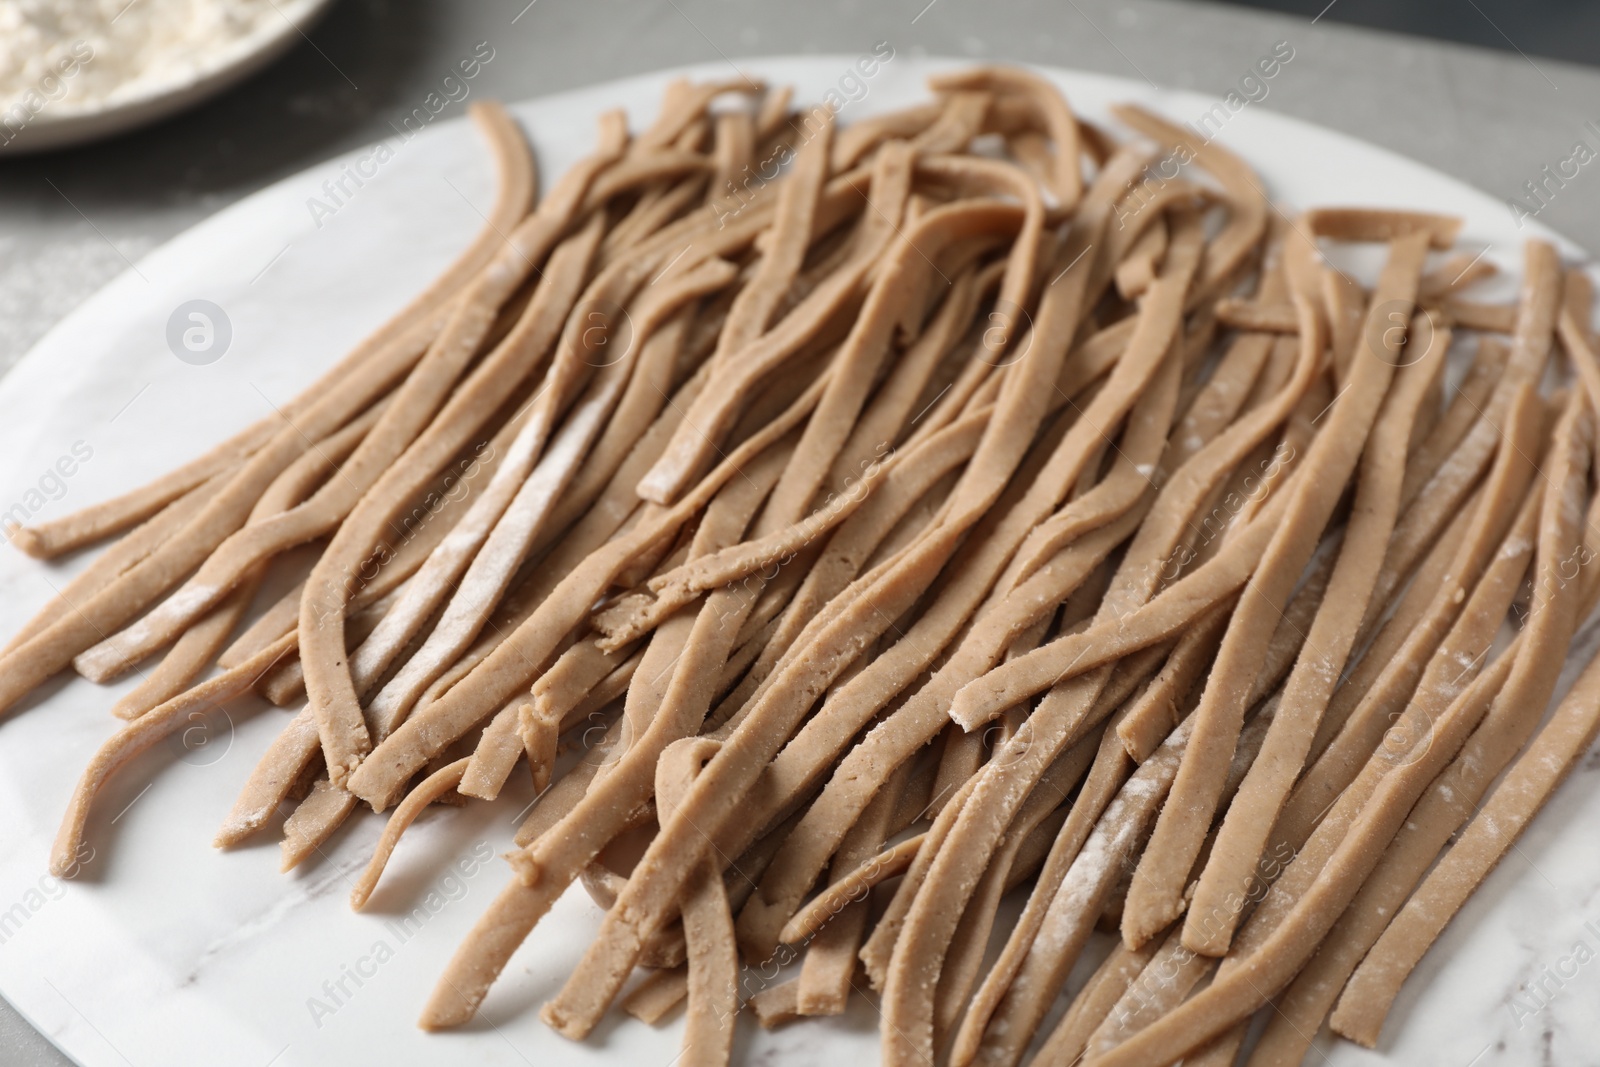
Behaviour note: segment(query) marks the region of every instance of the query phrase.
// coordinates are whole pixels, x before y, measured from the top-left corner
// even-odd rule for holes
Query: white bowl
[[[260,31],[232,42],[204,62],[167,81],[153,83],[137,93],[109,102],[87,107],[46,107],[7,142],[0,143],[0,155],[19,155],[51,150],[109,137],[160,120],[218,94],[266,66],[295,44],[332,4],[334,0],[281,0],[274,4],[282,18],[271,20]]]

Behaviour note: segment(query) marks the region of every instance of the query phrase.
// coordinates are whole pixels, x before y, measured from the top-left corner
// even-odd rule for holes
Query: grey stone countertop
[[[1600,123],[1600,71],[1512,52],[1491,52],[1297,18],[1198,3],[1098,0],[815,0],[802,4],[723,0],[341,0],[304,43],[267,71],[199,109],[107,142],[51,154],[0,159],[0,375],[52,325],[147,252],[232,202],[317,161],[378,140],[481,41],[497,54],[474,86],[476,93],[511,101],[675,65],[775,54],[853,52],[885,39],[907,54],[1034,62],[1116,74],[1209,93],[1225,93],[1264,48],[1285,39],[1297,50],[1291,77],[1277,78],[1263,106],[1342,131],[1408,155],[1506,200],[1572,152],[1574,141],[1600,138],[1586,123]],[[1538,218],[1589,249],[1600,249],[1600,176],[1584,169],[1551,199]],[[68,1062],[0,1000],[0,1065],[57,1067]],[[1515,48],[1516,25],[1498,27]]]

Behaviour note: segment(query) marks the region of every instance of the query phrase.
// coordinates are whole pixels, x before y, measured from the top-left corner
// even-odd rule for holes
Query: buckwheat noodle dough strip
[[[950,910],[958,907],[977,877],[979,859],[987,855],[986,843],[1011,819],[1041,771],[1039,766],[1082,733],[1085,709],[1101,705],[1108,670],[1102,669],[1050,694],[1018,735],[999,752],[964,808],[946,847],[935,860],[935,875],[922,888],[908,918],[907,934],[898,944],[885,995],[885,1013],[894,1037],[888,1045],[906,1062],[920,1051],[929,1055],[927,1001],[917,985],[921,976],[937,972],[943,947],[950,934]],[[1112,594],[1102,603],[1101,614],[1116,615],[1149,594],[1152,585],[1145,560],[1130,551]],[[974,1035],[989,1016],[968,1014],[975,1022],[963,1028]],[[1293,647],[1280,657],[1286,665],[1294,656]],[[958,1037],[958,1046],[971,1050],[971,1036],[964,1042]]]
[[[134,719],[183,691],[212,661],[247,610],[263,577],[261,571],[245,580],[228,598],[184,632],[155,669],[143,677],[139,686],[118,700],[111,710],[116,717]],[[282,512],[302,500],[323,479],[337,471],[338,463],[345,459],[375,423],[385,406],[381,400],[354,422],[293,463],[266,492],[253,510],[252,522]]]
[[[1400,369],[1380,409],[1361,457],[1350,520],[1329,583],[1264,741],[1260,763],[1254,763],[1225,815],[1191,903],[1183,929],[1185,947],[1212,957],[1224,954],[1273,822],[1303,765],[1317,726],[1348,659],[1397,516],[1406,449],[1419,406],[1428,398],[1428,388],[1445,361],[1442,349]],[[1202,931],[1194,916],[1205,915],[1210,926]]]
[[[796,715],[785,700],[794,684],[824,689],[868,641],[883,631],[883,623],[873,622],[864,633],[857,629],[858,614],[854,612],[824,630],[815,643],[827,647],[849,634],[846,645],[826,654],[818,665],[803,659],[777,678],[757,707],[743,721],[697,781],[679,816],[662,828],[606,922],[601,936],[558,998],[546,1006],[542,1016],[560,1031],[576,1036],[587,1032],[637,958],[638,946],[684,878],[683,860],[664,865],[658,857],[679,848],[690,858],[702,850],[700,826],[721,827],[729,811],[727,802],[744,791],[725,779],[731,777],[747,788],[773,753],[771,734],[786,735],[779,723]],[[1043,412],[1043,398],[1026,390],[1031,378],[1054,379],[1068,344],[1056,338],[1074,329],[1090,273],[1084,270],[1067,286],[1049,295],[1068,294],[1064,299],[1044,299],[1033,334],[1049,338],[1039,348],[1056,354],[1022,362],[1015,368],[1032,372],[1007,377],[996,419],[1018,406],[1030,414],[1007,425],[998,438],[1029,436]],[[916,587],[919,556],[930,562],[947,560],[955,546],[949,536],[969,527],[998,493],[974,491],[972,502],[958,508],[919,553],[915,547],[872,585],[873,594],[890,593],[887,603],[873,610],[892,620],[906,601],[905,592],[890,592],[894,585],[908,581]],[[998,460],[1000,474],[1008,474],[1022,453],[1024,441],[996,446],[990,433],[963,477],[963,483]],[[1103,189],[1080,214],[1094,237],[1104,228],[1108,196]],[[1068,251],[1084,245],[1082,230],[1068,241]],[[591,984],[587,971],[598,970],[604,980]],[[455,1013],[466,1006],[457,994]],[[582,995],[581,1007],[570,1003],[572,998]],[[1107,168],[1113,181],[1120,172]],[[958,484],[957,497],[967,497]]]
[[[1068,813],[1061,805],[1089,767],[1101,739],[1091,732],[1060,756],[1040,780],[1008,829],[963,912],[938,978],[934,1009],[935,1047],[939,1045],[963,1012],[977,976],[1003,894],[1008,890],[1025,845],[1035,840],[1037,832],[1046,830],[1045,841],[1053,841]]]
[[[534,468],[546,431],[547,414],[530,401],[528,413],[492,478],[445,540],[429,556],[397,605],[351,658],[350,670],[360,693],[391,665],[394,659],[425,625],[489,536],[494,525]],[[598,223],[592,223],[553,251],[548,267],[549,276],[565,281],[541,287],[527,313],[546,322],[567,312],[578,297],[577,287],[601,234]],[[553,329],[546,327],[547,343],[553,340]],[[546,375],[546,384],[554,377],[553,367]]]
[[[1375,943],[1343,991],[1329,1024],[1336,1032],[1369,1047],[1375,1046],[1383,1021],[1401,985],[1470,894],[1493,869],[1593,741],[1600,723],[1600,666],[1590,663],[1550,720],[1509,771]]]
[[[738,350],[738,359],[712,357],[718,368],[709,387],[697,397],[661,458],[639,483],[638,492],[643,499],[663,505],[675,499],[708,463],[710,454],[753,389],[793,356],[833,318],[857,290],[870,267],[892,236],[887,226],[872,225],[874,218],[893,220],[900,218],[912,175],[912,159],[907,148],[882,155],[873,171],[865,233],[872,234],[853,250],[848,262],[830,275],[768,331],[751,339]],[[760,310],[752,298],[751,322]],[[782,206],[795,210],[793,200]]]
[[[1422,280],[1420,292],[1424,300],[1434,300],[1497,275],[1500,269],[1481,253],[1470,256],[1464,252],[1449,255],[1432,271],[1426,274]]]
[[[630,1015],[652,1026],[660,1022],[678,1006],[687,997],[687,964],[673,968],[654,971],[624,999],[622,1008]]]
[[[1156,219],[1131,246],[1127,255],[1117,266],[1114,275],[1117,291],[1127,301],[1142,295],[1154,278],[1162,256],[1167,246],[1168,232],[1164,219]]]
[[[881,727],[856,751],[849,755],[835,778],[841,785],[828,788],[802,821],[785,852],[790,855],[790,867],[784,868],[781,858],[760,890],[760,900],[767,917],[748,909],[739,919],[742,937],[754,938],[758,922],[770,929],[786,920],[795,903],[794,894],[803,890],[837,840],[837,827],[869,801],[874,775],[857,769],[876,766],[879,758],[892,767],[931,738],[929,727],[936,731],[944,723],[943,702],[955,688],[995,662],[1018,631],[1034,621],[1040,605],[1053,605],[1136,526],[1143,514],[1140,509],[1126,529],[1114,521],[1111,535],[1088,538],[1095,546],[1065,567],[1070,585],[1035,598],[1018,595],[1016,603],[1032,606],[1030,615],[997,623],[996,631],[967,642],[931,684],[895,715],[899,728]],[[1098,399],[1056,448],[1046,470],[1032,480],[1028,496],[1007,513],[1002,525],[981,542],[983,546],[957,574],[975,575],[981,585],[968,581],[971,591],[963,593],[961,584],[952,584],[951,592],[966,599],[953,601],[956,611],[947,623],[931,612],[903,640],[910,649],[919,651],[948,641],[956,626],[976,607],[976,596],[981,596],[1007,561],[1012,546],[1024,539],[1064,486],[1081,472],[1087,447],[1098,434],[1093,425],[1103,407]],[[842,719],[844,725],[832,727],[834,742],[800,766],[817,765],[821,754],[835,751],[892,692],[876,681],[881,665],[892,665],[892,661],[880,656],[869,673],[857,679],[808,724],[802,734],[817,733],[826,738],[822,724],[830,717]],[[1176,400],[1177,362],[1146,354],[1141,357],[1125,356],[1116,373],[1148,379],[1153,365],[1166,364],[1159,380],[1165,384],[1164,399],[1154,401],[1143,415],[1151,441],[1142,449],[1151,465],[1159,457]],[[1114,489],[1109,478],[1103,495],[1111,505],[1103,518],[1086,520],[1079,529],[1091,530],[1130,508],[1146,485],[1132,461],[1123,457],[1123,473],[1129,489]],[[1164,279],[1168,305],[1175,314],[1196,258],[1192,233],[1187,264],[1176,250],[1168,265],[1175,274]],[[1156,325],[1141,344],[1145,353],[1165,352],[1176,320],[1174,314],[1164,327]],[[819,846],[808,852],[793,851],[806,834],[815,834]],[[852,705],[853,690],[859,689],[873,695]],[[1075,510],[1093,515],[1095,508],[1069,507],[1067,515]],[[1049,590],[1051,574],[1034,583]],[[913,664],[919,671],[927,658],[920,654]],[[1129,449],[1139,456],[1142,448],[1130,444]],[[888,751],[880,758],[876,750],[882,745]],[[1153,388],[1151,394],[1160,397],[1164,390]],[[1137,424],[1140,409],[1131,417]],[[906,677],[895,689],[912,680]],[[1117,501],[1119,491],[1127,499]],[[875,683],[883,691],[873,692]]]
[[[390,499],[390,486],[403,481],[394,471],[405,470],[405,489],[417,490],[503,401],[506,387],[521,378],[542,354],[540,302],[530,303],[516,331],[501,342],[440,411],[442,395],[458,378],[492,324],[498,310],[545,255],[565,219],[557,214],[570,173],[538,212],[528,218],[464,294],[447,325],[400,388],[381,419],[345,465],[341,478],[327,484],[308,502],[267,522],[253,524],[233,535],[179,592],[151,614],[79,658],[80,666],[110,676],[139,654],[170,639],[172,633],[227,592],[244,571],[279,551],[340,526],[334,542],[352,530],[351,518],[374,511],[374,501]],[[613,150],[620,150],[621,132],[614,121],[610,125]],[[362,559],[341,561],[346,570],[354,570]],[[388,471],[383,469],[404,451],[406,458]],[[331,564],[327,552],[318,567]]]
[[[1209,241],[1201,275],[1189,298],[1191,308],[1210,299],[1240,267],[1260,242],[1267,229],[1268,201],[1257,177],[1247,164],[1215,141],[1196,141],[1189,132],[1137,106],[1123,104],[1110,108],[1117,119],[1137,132],[1187,156],[1218,179],[1231,214],[1222,231]]]
[[[1113,1048],[1128,1036],[1181,1002],[1198,983],[1205,978],[1215,962],[1183,946],[1179,930],[1169,932],[1144,968],[1105,1016],[1077,1053],[1087,1057]],[[1053,1033],[1046,1046],[1055,1040]]]
[[[955,822],[956,816],[976,785],[976,778],[970,778],[959,786],[932,818],[929,828],[899,846],[906,850],[908,865],[900,885],[920,885],[926,878],[933,860]],[[888,963],[914,894],[897,889],[858,955],[874,988],[882,989]],[[797,933],[802,926],[797,920],[793,925]],[[912,840],[919,843],[913,851],[910,844]]]
[[[1091,1035],[1145,970],[1158,950],[1153,942],[1138,950],[1129,949],[1118,939],[1110,952],[1085,985],[1073,999],[1068,1009],[1040,1049],[1036,1058],[1040,1063],[1075,1064],[1081,1060]]]
[[[1315,832],[1277,829],[1274,834],[1297,856],[1242,929],[1230,957],[1224,960],[1218,978],[1227,977],[1267,938],[1319,877],[1322,866],[1339,843],[1339,838],[1374,792],[1387,770],[1410,759],[1407,750],[1424,731],[1431,738],[1437,724],[1456,723],[1456,744],[1461,740],[1460,729],[1470,729],[1473,721],[1484,713],[1508,677],[1521,642],[1519,636],[1494,664],[1463,688],[1461,683],[1477,666],[1470,654],[1440,660],[1454,673],[1451,678],[1428,679],[1420,699],[1433,703],[1408,710],[1353,784],[1342,794]],[[1487,647],[1532,551],[1531,535],[1538,510],[1536,494],[1533,507],[1524,509],[1519,528],[1507,536],[1510,552],[1496,560],[1503,565],[1500,577],[1491,572],[1467,609],[1479,618],[1475,647]],[[1467,673],[1461,673],[1458,662],[1467,665]]]
[[[957,91],[944,95],[939,116],[932,124],[909,139],[912,146],[923,156],[963,153],[972,140],[981,130],[992,98],[988,93]]]
[[[1217,302],[1216,311],[1220,323],[1236,329],[1261,333],[1288,334],[1299,334],[1299,322],[1292,304],[1286,300],[1274,301],[1225,298]]]
[[[1055,162],[1049,187],[1061,210],[1073,210],[1084,195],[1079,122],[1059,90],[1042,76],[1020,69],[995,66],[985,66],[964,71],[934,76],[929,79],[929,86],[937,92],[949,93],[958,90],[986,90],[1018,96],[1030,103],[1043,123],[1045,132],[1055,146]]]
[[[215,476],[177,499],[110,546],[68,583],[0,649],[0,656],[7,655],[74,609],[76,603],[150,554],[154,549],[191,519],[226,478],[224,474]]]
[[[861,899],[867,890],[903,874],[910,868],[927,838],[924,833],[912,836],[881,850],[844,873],[809,901],[785,927],[781,939],[783,944],[799,944],[814,936],[851,902]]]
[[[1320,296],[1328,324],[1330,352],[1334,383],[1341,391],[1348,383],[1352,364],[1362,346],[1362,328],[1367,321],[1370,309],[1364,288],[1347,275],[1325,266],[1320,272]],[[1382,334],[1410,326],[1410,316],[1393,309],[1385,309]],[[1409,352],[1396,352],[1397,362],[1409,360]],[[1423,279],[1419,279],[1417,303],[1420,304]]]
[[[351,889],[350,904],[353,910],[362,910],[382,876],[383,871],[403,833],[428,806],[445,794],[456,788],[460,781],[468,760],[464,758],[450,764],[431,775],[408,794],[406,798],[392,813],[374,850],[373,856]]]
[[[1379,741],[1392,714],[1402,709],[1431,670],[1440,650],[1453,644],[1449,632],[1468,624],[1463,606],[1469,587],[1479,585],[1494,565],[1488,558],[1501,540],[1536,470],[1528,456],[1538,450],[1535,441],[1540,419],[1530,387],[1524,385],[1513,403],[1506,426],[1507,445],[1501,449],[1479,508],[1441,583],[1434,590],[1424,615],[1412,624],[1409,633],[1388,661],[1374,664],[1380,671],[1318,756],[1304,772],[1280,815],[1277,833],[1308,834],[1310,821],[1348,785]],[[1469,659],[1479,654],[1475,644],[1467,652]]]
[[[1590,328],[1592,317],[1593,283],[1581,270],[1571,270],[1566,273],[1562,304],[1557,323],[1558,336],[1589,399],[1592,410],[1600,410],[1600,359],[1595,350],[1595,341]]]
[[[595,620],[611,644],[635,639],[662,618],[680,608],[705,591],[730,584],[763,570],[844,524],[871,500],[883,500],[886,493],[890,502],[879,506],[896,519],[922,496],[933,482],[971,456],[986,425],[991,409],[983,409],[925,440],[924,444],[869,470],[860,487],[815,511],[796,524],[760,538],[742,542],[726,550],[697,559],[649,580],[655,599],[625,621],[607,616]]]
[[[509,631],[518,628],[559,581],[620,527],[636,502],[631,489],[642,467],[653,459],[653,445],[662,442],[676,420],[678,408],[670,406],[634,448],[634,456],[618,469],[604,493],[582,520],[569,532],[558,549],[542,564],[546,579],[530,582],[527,590],[512,594],[511,601],[527,599],[527,608],[514,608],[498,625]],[[278,790],[295,781],[320,748],[314,739],[309,744],[302,733],[302,719],[311,715],[309,707],[270,749],[251,776],[251,783],[263,782],[261,789],[248,782],[224,828],[230,844],[262,826],[283,796]],[[498,629],[436,682],[448,688],[467,675],[498,646]],[[692,379],[679,394],[692,394],[696,386]],[[381,744],[383,723],[377,723],[381,734],[375,739]],[[418,704],[432,704],[426,698]]]
[[[1235,602],[1228,599],[1200,619],[1180,637],[1158,673],[1118,722],[1115,732],[1130,759],[1140,765],[1158,749],[1161,742],[1178,724],[1181,703],[1214,660]]]
[[[714,169],[711,180],[713,188],[724,188],[732,185],[733,179],[742,171],[747,171],[753,161],[755,132],[754,116],[751,112],[742,110],[721,111],[710,116],[713,130],[713,156]]]
[[[1375,590],[1376,594],[1369,606],[1363,629],[1369,629],[1376,624],[1387,602],[1478,482],[1483,470],[1488,467],[1501,444],[1506,407],[1522,379],[1512,377],[1502,380],[1503,389],[1496,394],[1484,416],[1406,510],[1396,527]]]
[[[556,826],[533,841],[529,852],[519,855],[519,869],[536,874],[538,882],[529,886],[525,874],[508,885],[475,930],[493,936],[497,970],[550,905],[621,828],[617,817],[648,799],[655,765],[670,743],[691,736],[700,719],[678,722],[695,709],[696,701],[676,699],[677,708],[668,709],[673,698],[664,694],[652,703],[664,705],[608,772],[597,775],[584,795]],[[739,536],[779,475],[790,449],[779,448],[762,457],[760,472],[753,467],[745,479],[730,480],[695,537],[701,551]],[[706,683],[693,669],[693,631],[716,627],[718,621],[704,610],[695,616],[678,616],[657,632],[629,692],[630,704],[648,699],[640,681],[658,673],[651,654],[672,648],[668,666],[678,665],[663,689]],[[459,995],[461,983],[447,975],[446,986]],[[514,909],[512,920],[496,920],[497,911]],[[478,948],[482,943],[470,938],[462,951]],[[720,888],[720,871],[710,872]],[[484,990],[488,980],[479,978]]]
[[[1314,877],[1301,876],[1303,891],[1289,903],[1267,914],[1266,929],[1231,971],[1221,971],[1208,989],[1094,1063],[1098,1067],[1163,1062],[1181,1056],[1246,1016],[1293,977],[1355,896],[1423,791],[1456,755],[1470,730],[1497,704],[1519,704],[1524,696],[1543,691],[1547,702],[1566,647],[1540,649],[1532,642],[1524,647],[1519,637],[1435,722],[1428,738],[1415,740],[1410,750],[1393,756],[1377,755],[1369,765],[1380,777],[1371,787],[1370,799],[1355,812],[1352,792],[1339,803],[1349,814],[1331,817],[1317,830],[1324,846],[1303,851],[1290,866],[1290,877],[1326,857]],[[1335,838],[1341,825],[1349,826],[1340,840]]]
[[[1447,579],[1451,565],[1472,521],[1477,514],[1483,491],[1480,487],[1458,512],[1430,550],[1398,604],[1363,649],[1354,666],[1336,690],[1319,726],[1308,754],[1308,760],[1314,764],[1341,729],[1427,611],[1436,592]],[[1365,629],[1357,644],[1367,641],[1370,633]]]
[[[126,725],[99,747],[76,785],[51,853],[50,870],[58,877],[69,877],[78,870],[77,858],[80,853],[93,800],[108,779],[126,763],[192,719],[193,713],[205,714],[225,702],[248,692],[260,675],[288,650],[288,642],[283,640],[235,668],[197,685]]]
[[[133,617],[207,557],[213,548],[242,525],[255,501],[279,473],[323,436],[334,431],[392,387],[395,377],[404,375],[421,355],[427,333],[413,330],[410,345],[399,345],[375,355],[365,368],[372,373],[352,377],[319,398],[298,426],[288,427],[248,460],[178,533],[44,631],[0,659],[0,710],[5,708],[71,662],[75,656]]]
[[[853,877],[862,867],[870,878],[873,866],[884,862],[880,853],[893,813],[906,783],[907,769],[901,769],[849,832],[829,878],[832,886],[848,880],[853,888],[844,893],[833,892],[824,926],[805,932],[805,955],[796,992],[796,1008],[802,1016],[835,1015],[843,1012],[852,989],[861,940],[869,921],[871,880]]]
[[[529,756],[529,766],[537,787],[541,769],[536,757],[544,758],[546,767],[555,747],[555,733],[560,725],[545,714],[528,707],[529,714],[524,718],[525,698],[519,695],[493,716],[483,730],[474,747],[458,791],[464,798],[496,800],[516,765],[525,756]]]
[[[444,606],[443,613],[424,642],[371,701],[366,712],[374,719],[402,715],[413,705],[423,689],[461,655],[483,627],[530,548],[532,539],[549,516],[555,499],[564,491],[613,407],[632,368],[626,357],[600,371],[545,450],[545,455],[505,505]],[[639,310],[638,323],[642,338],[681,303],[727,282],[733,269],[721,260],[711,260],[661,290],[660,299]]]
[[[1540,703],[1537,690],[1513,708],[1503,696],[1454,761],[1419,800],[1376,868],[1329,934],[1325,946],[1292,983],[1252,1058],[1261,1065],[1279,1062],[1297,1063],[1306,1049],[1293,1027],[1319,1027],[1343,984],[1454,833],[1471,817],[1479,799],[1533,732],[1550,694]],[[1539,546],[1534,569],[1536,574],[1531,643],[1566,650],[1575,626],[1579,587],[1557,569],[1584,545],[1580,517],[1586,492],[1592,421],[1582,407],[1570,405],[1558,433],[1549,477],[1558,490],[1546,493],[1539,522]],[[1549,671],[1549,685],[1554,686],[1555,670]],[[1507,717],[1498,722],[1496,711]]]
[[[734,354],[765,334],[800,271],[813,237],[820,199],[828,174],[828,159],[833,129],[832,115],[824,110],[810,139],[795,154],[795,163],[778,188],[772,227],[766,232],[767,242],[752,279],[735,296],[712,357],[714,368],[726,367]]]
[[[584,730],[584,739],[598,727],[602,730],[599,742],[590,747],[581,761],[559,778],[541,795],[513,839],[518,848],[526,848],[566,817],[582,798],[602,766],[618,752],[625,720],[620,716],[602,728],[597,723]]]
[[[1077,958],[1117,877],[1121,863],[1130,861],[1139,840],[1168,792],[1193,723],[1192,715],[1171,734],[1158,752],[1137,769],[1100,818],[1052,900],[1026,960],[1000,1000],[992,1018],[975,1020],[983,1030],[971,1061],[988,1065],[1013,1064],[1019,1059],[1050,1002],[1058,992],[1071,962]]]
[[[277,414],[260,421],[196,459],[138,489],[57,520],[19,531],[14,539],[20,549],[37,558],[51,558],[123,530],[157,513],[167,504],[246,460],[278,434],[283,423],[297,421],[322,393],[363,366],[373,355],[391,345],[405,343],[405,336],[439,310],[492,258],[505,232],[527,213],[536,188],[534,160],[514,120],[499,104],[477,102],[468,109],[490,149],[497,185],[496,199],[476,237],[432,284]]]
[[[1488,304],[1465,300],[1454,296],[1446,296],[1440,303],[1440,309],[1454,325],[1488,333],[1512,334],[1516,328],[1516,309],[1510,305]]]
[[[426,709],[413,715],[363,763],[351,780],[351,791],[380,807],[390,804],[393,794],[416,769],[529,682],[529,666],[546,660],[559,640],[588,613],[595,599],[634,558],[677,530],[748,463],[793,429],[809,412],[820,393],[825,374],[779,416],[731,452],[707,477],[673,507],[654,510],[629,534],[600,547],[562,578],[537,609],[457,686]]]
[[[301,656],[311,703],[317,714],[332,783],[340,786],[370,748],[371,740],[361,715],[345,658],[343,631],[349,596],[341,576],[367,556],[395,510],[482,419],[477,409],[478,392],[493,396],[493,378],[480,372],[457,395],[351,509],[308,579],[301,606]],[[474,309],[494,304],[507,289],[521,283],[550,251],[590,183],[618,160],[626,133],[621,116],[613,112],[602,124],[600,149],[566,174],[535,213],[520,225],[491,269],[485,272],[477,291],[431,353],[447,360],[475,346],[482,327]],[[556,323],[542,318],[529,322],[529,336],[505,344],[494,354],[522,355],[520,378],[553,337]],[[562,355],[573,346],[570,321],[552,360],[553,367],[571,364]],[[545,399],[550,407],[559,406],[571,383],[553,383]],[[414,374],[405,387],[429,387],[429,378]],[[369,447],[384,429],[382,423],[362,446]],[[383,421],[393,418],[404,402],[398,399]]]
[[[602,650],[594,639],[577,641],[534,681],[530,691],[531,703],[535,709],[551,712],[558,720],[568,711],[582,703],[587,694],[630,659],[634,646],[628,646],[615,651]]]
[[[223,821],[213,841],[214,848],[228,848],[237,845],[263,827],[305,771],[306,765],[321,750],[314,715],[305,707],[276,736],[247,779],[233,807]]]
[[[1124,940],[1138,946],[1176,918],[1183,908],[1182,893],[1204,829],[1212,819],[1243,714],[1241,699],[1259,671],[1264,653],[1263,640],[1269,637],[1358,460],[1394,373],[1392,358],[1399,349],[1385,340],[1387,356],[1371,344],[1357,355],[1347,390],[1328,415],[1327,423],[1312,444],[1284,518],[1273,535],[1232,616],[1195,717],[1194,735],[1186,749],[1168,804],[1164,806],[1134,875],[1121,924]],[[1427,235],[1403,237],[1394,242],[1374,299],[1375,307],[1394,301],[1409,310],[1427,249]],[[1323,327],[1304,295],[1295,295],[1303,323],[1302,340],[1321,348]],[[1372,579],[1362,573],[1353,584],[1358,588]]]
[[[937,101],[864,117],[840,130],[834,140],[830,163],[834,172],[843,171],[859,164],[886,141],[912,139],[933,124],[943,112],[943,105]]]
[[[280,664],[264,675],[257,687],[258,693],[279,707],[286,707],[297,704],[305,698],[303,669],[295,648]],[[396,593],[382,596],[356,611],[350,618],[346,636],[347,650],[353,650],[378,624],[397,599]],[[353,605],[362,605],[376,593],[370,586]]]
[[[1491,338],[1480,339],[1471,365],[1444,413],[1427,437],[1407,460],[1406,478],[1402,491],[1402,501],[1408,504],[1436,473],[1449,455],[1455,450],[1482,415],[1492,396],[1509,354],[1507,347]]]

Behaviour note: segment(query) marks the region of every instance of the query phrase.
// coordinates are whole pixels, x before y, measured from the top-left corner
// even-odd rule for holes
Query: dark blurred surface
[[[1529,57],[1548,57],[1600,66],[1600,4],[1592,0],[1331,0],[1225,0],[1233,4],[1313,18],[1520,53]]]

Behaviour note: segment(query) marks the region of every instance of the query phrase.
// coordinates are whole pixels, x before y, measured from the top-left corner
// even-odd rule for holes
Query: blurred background
[[[1600,5],[1591,0],[1332,0],[1230,0],[1241,6],[1320,18],[1336,22],[1600,66]]]

